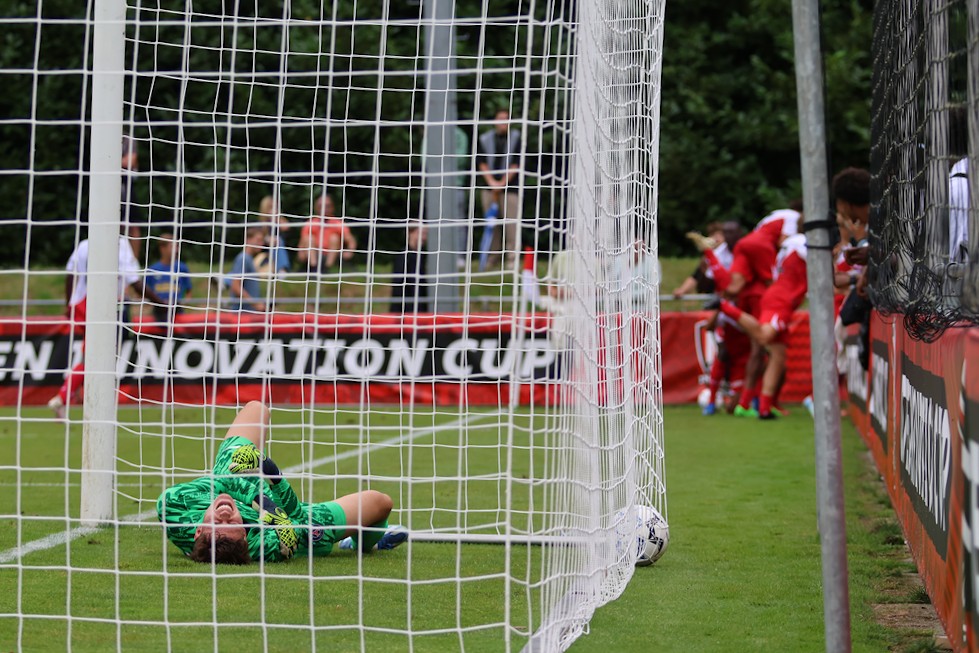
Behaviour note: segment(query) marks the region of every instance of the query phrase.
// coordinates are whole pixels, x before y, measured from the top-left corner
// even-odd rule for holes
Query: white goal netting
[[[440,0],[328,3],[305,1],[194,3],[93,0],[87,6],[47,1],[0,19],[9,43],[0,55],[11,111],[0,123],[8,153],[0,157],[0,184],[8,201],[0,236],[0,521],[0,648],[44,641],[59,649],[226,649],[563,650],[584,632],[595,609],[617,597],[635,572],[638,505],[666,512],[660,366],[656,194],[663,3]],[[252,400],[272,406],[266,449],[303,501],[322,502],[368,489],[386,493],[394,503],[388,522],[405,526],[410,540],[395,550],[358,555],[350,551],[235,567],[194,563],[168,540],[157,518],[157,500],[166,489],[208,473],[237,410]]]

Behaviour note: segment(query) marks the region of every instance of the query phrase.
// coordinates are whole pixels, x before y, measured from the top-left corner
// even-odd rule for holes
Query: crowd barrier
[[[914,340],[906,332],[901,315],[883,317],[874,313],[871,325],[869,370],[865,372],[857,360],[858,341],[853,333],[847,339],[849,413],[871,452],[882,477],[925,586],[955,650],[979,651],[979,505],[979,328],[950,329],[932,344]]]
[[[422,315],[318,316],[290,314],[259,321],[225,313],[211,313],[180,317],[172,329],[164,330],[143,321],[123,329],[118,369],[121,402],[173,400],[182,403],[238,404],[255,398],[276,403],[402,403],[505,405],[510,402],[511,382],[518,383],[517,398],[521,404],[555,401],[563,375],[557,353],[562,346],[551,336],[549,316],[540,314],[518,320],[513,315]],[[82,358],[80,331],[70,339],[72,325],[59,318],[0,319],[0,405],[39,405],[45,403],[62,383],[65,370]],[[717,349],[706,327],[706,312],[664,313],[661,317],[664,403],[695,402]],[[809,392],[808,315],[800,312],[794,319],[785,400],[798,401]],[[645,319],[632,330],[634,338],[646,338]]]

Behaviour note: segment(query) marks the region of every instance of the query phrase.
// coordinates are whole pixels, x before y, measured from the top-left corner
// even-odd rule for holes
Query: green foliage
[[[141,19],[169,21],[128,35],[127,59],[140,73],[126,78],[127,120],[143,146],[133,194],[143,217],[158,225],[180,223],[189,242],[239,244],[240,233],[225,226],[244,222],[276,183],[281,190],[283,210],[299,218],[310,213],[315,195],[327,187],[359,228],[362,243],[396,247],[399,237],[370,229],[379,222],[417,217],[421,196],[423,129],[392,122],[424,119],[424,30],[401,19],[419,17],[420,5],[414,2],[352,3],[294,0],[288,32],[257,27],[283,17],[283,0],[235,4],[238,16],[198,14],[191,24],[174,19],[175,14],[143,4]],[[674,256],[686,248],[681,233],[717,218],[736,218],[747,224],[800,194],[790,4],[773,0],[739,0],[721,5],[695,0],[668,5],[663,56],[660,201],[661,253]],[[77,171],[88,169],[90,79],[80,74],[92,61],[81,2],[47,0],[41,5],[45,18],[69,19],[38,27],[28,22],[6,25],[0,40],[0,69],[6,70],[2,109],[0,170],[33,170],[36,175],[0,175],[6,210],[0,217],[0,262],[13,267],[35,264],[61,265],[79,237],[74,221],[87,222],[87,177]],[[527,118],[526,216],[529,242],[562,213],[549,192],[537,192],[560,161],[565,97],[552,80],[557,55],[569,47],[561,32],[538,25],[529,30],[498,21],[488,25],[462,21],[457,31],[458,64],[465,72],[457,76],[459,118],[463,121],[489,120],[496,108],[509,108],[514,116]],[[826,5],[824,13],[827,104],[832,168],[866,164],[868,156],[871,4],[868,0]],[[571,12],[571,3],[538,3],[536,19],[557,20]],[[457,1],[456,16],[475,19],[485,10],[478,0]],[[30,17],[38,12],[34,3],[8,2],[4,15]],[[494,15],[526,13],[517,0],[493,2]],[[208,75],[148,75],[148,70],[214,71]],[[219,258],[201,246],[184,248],[187,257]],[[528,75],[536,93],[509,92],[526,84]],[[291,115],[315,119],[298,129]],[[337,20],[332,31],[313,21]],[[379,114],[383,124],[360,123]],[[473,166],[466,156],[458,165]]]
[[[791,3],[768,0],[738,0],[721,4],[699,0],[667,5],[663,73],[660,198],[660,251],[672,255],[682,248],[691,249],[682,236],[689,228],[700,229],[709,221],[734,219],[751,226],[767,212],[801,196],[801,184]],[[870,53],[872,3],[867,0],[854,0],[846,3],[823,3],[823,17],[827,131],[831,173],[849,165],[865,167],[869,161]]]

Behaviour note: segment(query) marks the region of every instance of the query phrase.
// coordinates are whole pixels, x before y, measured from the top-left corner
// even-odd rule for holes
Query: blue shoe
[[[814,403],[812,395],[805,397],[802,403],[805,408],[813,418],[814,416]]]
[[[754,397],[756,398],[752,399],[751,406],[756,412],[759,410],[760,405],[760,401],[759,397]]]
[[[714,415],[716,411],[716,407],[714,403],[709,403],[704,406],[702,410],[702,414],[706,416]]]
[[[352,537],[346,537],[338,543],[337,549],[342,550],[354,550],[354,541]]]
[[[394,549],[408,540],[408,531],[402,526],[398,525],[394,525],[387,530],[376,545],[378,550],[389,550]]]

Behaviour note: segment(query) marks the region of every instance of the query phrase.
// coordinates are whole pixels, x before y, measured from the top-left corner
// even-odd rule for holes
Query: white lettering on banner
[[[972,441],[964,441],[962,448],[962,468],[966,482],[966,491],[968,495],[968,511],[963,513],[963,517],[966,528],[963,534],[963,542],[968,550],[974,554],[979,552],[979,443]],[[979,583],[979,573],[973,576]],[[965,536],[971,528],[971,537]]]
[[[6,342],[0,343],[0,380],[5,380],[9,377],[10,381],[19,381],[28,376],[33,380],[38,381],[43,380],[48,373],[54,348],[54,342],[50,340],[39,342],[40,347],[36,347],[34,341],[28,341]]]
[[[288,349],[297,353],[292,367],[291,374],[292,378],[300,378],[306,375],[306,368],[313,353],[322,343],[321,339],[317,338],[313,338],[309,340],[297,339],[289,342]]]
[[[859,345],[849,344],[845,348],[847,364],[847,389],[851,395],[865,401],[867,394],[866,374],[859,360]]]
[[[911,482],[934,519],[937,526],[943,530],[947,529],[945,501],[950,477],[950,434],[947,409],[926,396],[913,385],[906,375],[902,375],[902,426],[901,430],[902,464]]]
[[[12,351],[14,342],[8,341],[0,341],[0,381],[5,380],[9,370],[6,366],[7,362],[7,355]]]
[[[872,370],[871,414],[877,421],[881,428],[881,433],[887,433],[888,417],[887,413],[888,405],[888,390],[887,383],[889,376],[889,360],[875,353],[873,355]]]
[[[323,341],[322,344],[325,354],[320,366],[316,369],[315,376],[321,379],[335,379],[338,375],[338,369],[337,364],[340,351],[347,343],[343,340],[332,339]]]
[[[523,363],[520,369],[520,378],[527,379],[532,378],[534,369],[546,367],[552,363],[556,357],[548,339],[535,340],[525,341],[525,346],[529,343],[529,349],[525,349]]]
[[[41,342],[39,351],[34,347],[35,343],[30,341],[23,341],[16,344],[15,351],[17,355],[14,365],[15,372],[23,378],[25,372],[28,372],[32,380],[43,380],[46,376],[54,346],[54,341],[48,340]]]
[[[467,378],[472,374],[473,370],[472,365],[467,364],[463,365],[461,361],[463,360],[463,352],[479,349],[479,344],[475,339],[469,338],[460,338],[447,346],[443,355],[443,368],[448,376],[459,378]]]
[[[391,357],[386,372],[387,377],[396,378],[401,377],[403,372],[407,378],[415,378],[421,375],[425,357],[429,347],[429,339],[419,338],[414,346],[405,339],[393,339],[390,343]]]
[[[276,339],[272,339],[259,344],[259,351],[247,375],[250,377],[260,377],[268,374],[276,378],[280,378],[284,377],[286,372],[285,365],[285,358],[284,343],[280,340]]]
[[[508,375],[512,369],[515,352],[511,347],[501,350],[498,339],[484,339],[481,343],[481,348],[483,352],[480,361],[480,372],[490,378],[495,379],[500,379]],[[499,362],[498,366],[495,361],[499,358]],[[499,355],[503,353],[502,357]]]
[[[345,369],[348,375],[364,378],[376,375],[384,365],[384,349],[382,344],[376,340],[367,338],[353,342],[348,348],[343,359]]]
[[[135,342],[127,339],[121,342],[119,355],[116,364],[116,371],[117,377],[121,379],[127,375],[129,371],[129,362],[132,358]],[[165,370],[153,370],[151,377],[161,376]]]
[[[217,341],[218,354],[217,358],[218,362],[216,373],[219,378],[236,378],[242,373],[245,361],[257,344],[253,341],[238,341],[234,342],[225,340]],[[232,350],[235,352],[232,357]]]
[[[214,363],[214,346],[210,343],[199,341],[186,341],[176,348],[173,363],[173,370],[176,377],[193,378],[203,377],[209,373]],[[191,362],[192,354],[198,354],[198,359],[196,363]]]
[[[146,376],[159,377],[163,375],[169,367],[169,362],[173,355],[174,340],[158,340],[141,338],[135,344],[136,359],[134,364],[133,377],[142,378]]]
[[[71,360],[67,368],[71,369],[83,361],[84,343],[84,338],[78,338],[74,340],[73,339]]]

